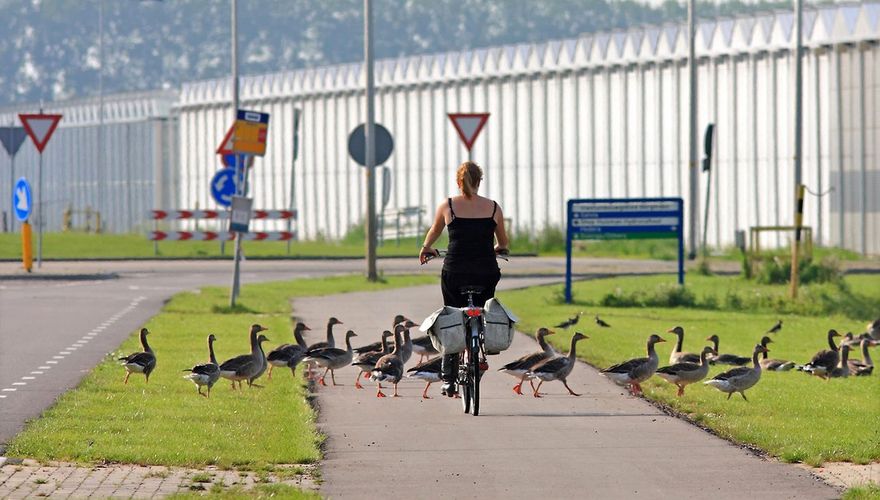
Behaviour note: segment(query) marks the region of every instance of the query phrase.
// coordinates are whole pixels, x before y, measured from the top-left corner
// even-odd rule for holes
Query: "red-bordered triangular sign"
[[[475,141],[488,119],[490,113],[448,113],[448,116],[452,122],[461,139],[469,151],[471,150]]]
[[[233,135],[235,126],[233,124],[228,131],[221,142],[216,152],[216,153],[220,155],[224,155],[233,154]]]
[[[19,114],[19,117],[27,133],[40,153],[42,153],[63,116],[59,114],[44,114]]]

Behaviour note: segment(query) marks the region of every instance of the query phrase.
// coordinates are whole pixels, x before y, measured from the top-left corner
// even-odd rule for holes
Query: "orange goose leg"
[[[322,386],[326,386],[325,379],[325,377],[327,373],[329,370],[329,368],[327,368],[323,374],[321,376],[319,380],[319,382]]]
[[[267,376],[267,379],[271,380],[272,376],[272,372],[274,367],[274,365],[270,364]]]
[[[523,382],[522,378],[520,381],[520,382],[513,387],[513,392],[517,394],[522,395],[521,387]]]
[[[539,391],[541,386],[543,382],[543,380],[541,380],[538,385],[537,388],[535,388],[533,395],[535,398],[539,398],[541,397]]]
[[[363,389],[363,387],[360,383],[360,381],[359,381],[363,372],[361,372],[356,376],[356,380],[355,387],[358,389]]]
[[[130,375],[131,372],[127,372],[124,381],[124,385],[127,385]]]
[[[578,394],[576,393],[567,385],[567,381],[563,379],[562,381],[564,385],[571,395],[575,396],[579,396],[582,394]]]
[[[431,399],[427,394],[427,392],[432,382],[427,382],[427,383],[423,392],[422,397],[425,399]]]
[[[382,389],[381,384],[377,383],[377,392],[376,397],[383,398],[387,397],[386,396],[382,391]]]
[[[399,384],[395,383],[393,384],[394,388],[393,397],[400,397],[397,391],[398,385]]]

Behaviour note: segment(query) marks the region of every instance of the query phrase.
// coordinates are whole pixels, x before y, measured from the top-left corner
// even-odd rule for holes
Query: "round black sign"
[[[389,131],[377,122],[374,127],[375,135],[375,144],[376,148],[375,157],[376,165],[382,165],[390,156],[393,150],[393,139]],[[352,158],[360,165],[366,166],[365,137],[365,124],[360,124],[350,133],[348,144],[348,150]]]

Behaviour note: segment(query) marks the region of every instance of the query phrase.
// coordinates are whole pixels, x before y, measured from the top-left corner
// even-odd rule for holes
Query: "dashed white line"
[[[62,355],[67,356],[65,355],[69,355],[72,353],[69,351],[60,351],[59,354]]]
[[[39,366],[38,369],[41,370],[47,370],[52,368],[53,367],[49,366],[43,365],[45,366]]]
[[[5,388],[1,390],[3,391],[1,392],[14,392],[18,390],[15,388]]]
[[[14,382],[10,385],[15,386],[25,386],[28,384],[25,382]]]
[[[45,362],[48,364],[53,364],[51,365],[58,364],[58,361],[56,360],[49,360]]]
[[[44,372],[40,370],[36,370],[31,372],[29,372],[33,375],[37,375],[44,374]],[[45,367],[48,368],[50,367]]]
[[[5,395],[0,395],[0,399],[8,397]]]
[[[52,359],[59,360],[66,358],[64,357],[66,356],[61,356],[57,355],[52,357],[54,358]],[[57,361],[56,362],[57,364]]]
[[[24,376],[20,379],[23,380],[33,380],[36,378],[32,376]]]

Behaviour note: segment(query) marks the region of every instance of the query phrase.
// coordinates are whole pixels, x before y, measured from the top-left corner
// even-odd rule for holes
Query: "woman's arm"
[[[495,215],[496,228],[495,229],[495,235],[497,242],[495,249],[496,252],[509,249],[509,241],[505,226],[503,213],[500,205],[498,205]]]
[[[428,231],[425,237],[424,242],[419,254],[419,259],[421,264],[426,264],[428,256],[436,255],[436,251],[431,247],[441,235],[446,225],[445,208],[445,204],[440,204],[437,209],[434,221],[431,227]]]

